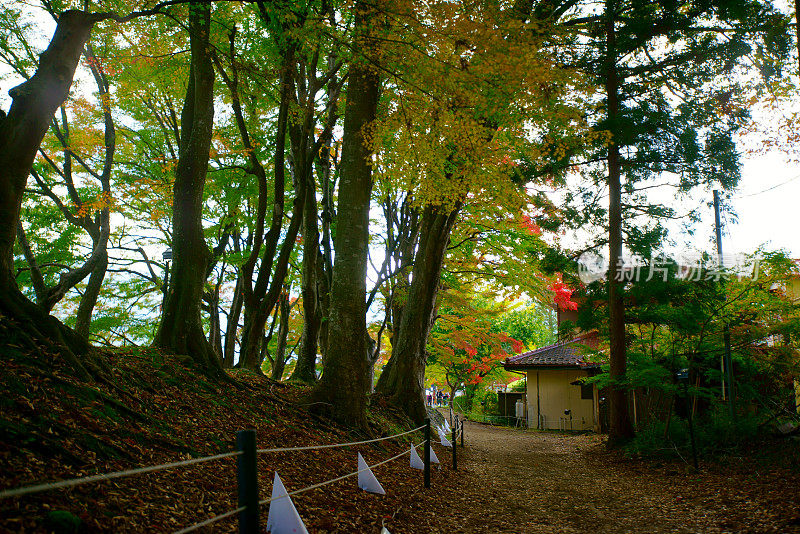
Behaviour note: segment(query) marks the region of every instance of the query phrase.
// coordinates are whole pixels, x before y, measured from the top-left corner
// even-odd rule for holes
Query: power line
[[[755,196],[771,191],[796,180],[800,179],[800,175],[796,175],[796,176],[776,185],[770,187],[766,189],[754,193],[739,195],[731,197],[731,199],[745,198]]]

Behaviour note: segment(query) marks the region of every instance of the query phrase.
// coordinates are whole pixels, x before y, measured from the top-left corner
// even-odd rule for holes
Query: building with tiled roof
[[[599,343],[599,336],[595,330],[578,336],[572,339],[543,347],[508,358],[504,362],[504,367],[508,370],[521,370],[533,368],[576,368],[580,369],[599,368],[599,363],[588,361],[587,356],[597,350]]]
[[[600,367],[595,358],[589,358],[598,352],[600,339],[596,330],[578,335],[573,338],[507,358],[503,364],[505,370],[526,374],[527,388],[525,401],[528,426],[532,428],[555,430],[600,430],[599,393],[595,385],[583,383],[585,379],[597,373]]]

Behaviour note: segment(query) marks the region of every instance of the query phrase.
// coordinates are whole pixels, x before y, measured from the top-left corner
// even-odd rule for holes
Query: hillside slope
[[[303,404],[304,390],[241,371],[230,371],[231,383],[217,383],[201,375],[185,361],[148,348],[107,352],[103,357],[110,370],[105,382],[87,383],[75,379],[55,358],[25,355],[11,344],[2,349],[4,365],[0,380],[0,489],[5,489],[234,451],[236,431],[255,427],[258,448],[349,442],[398,433],[410,428],[409,422],[385,407],[372,406],[369,416],[370,433],[356,433],[309,413]],[[0,532],[171,532],[236,508],[235,457],[176,469],[0,500]],[[299,512],[312,532],[379,532],[383,524],[394,532],[411,531],[393,518],[422,491],[422,472],[409,468],[407,455],[374,470],[388,494],[380,497],[357,490],[354,477],[295,497]],[[348,448],[259,455],[260,497],[268,499],[276,469],[290,491],[355,471],[357,450],[372,464],[409,449],[409,435],[394,440]],[[237,528],[235,518],[214,525],[213,532],[234,532]],[[448,467],[433,474],[435,485],[447,484],[451,474]],[[266,523],[267,506],[262,509],[262,521]],[[416,432],[413,439],[419,444],[422,432]]]

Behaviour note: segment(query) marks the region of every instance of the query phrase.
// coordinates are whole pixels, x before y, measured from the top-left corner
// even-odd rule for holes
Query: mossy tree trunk
[[[181,119],[180,148],[173,189],[173,264],[172,275],[159,328],[155,340],[155,345],[169,352],[191,356],[201,367],[209,370],[221,370],[220,360],[204,333],[201,321],[201,303],[211,254],[204,237],[202,224],[203,192],[208,166],[214,115],[213,96],[214,72],[210,55],[210,2],[195,2],[190,5],[189,26],[191,54],[190,74]]]
[[[324,406],[334,418],[354,426],[366,427],[368,349],[366,345],[366,279],[369,230],[369,212],[372,187],[372,171],[371,167],[374,141],[371,137],[371,126],[376,119],[379,90],[379,77],[375,69],[360,58],[350,65],[345,108],[336,238],[328,326],[328,340],[323,375],[311,395],[317,407]],[[355,49],[367,54],[374,52],[375,45],[374,35],[377,13],[374,7],[363,2],[355,2]]]

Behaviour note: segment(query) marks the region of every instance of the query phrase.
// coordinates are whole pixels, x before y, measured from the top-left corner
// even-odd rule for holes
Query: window
[[[593,400],[593,384],[581,384],[581,400]]]

